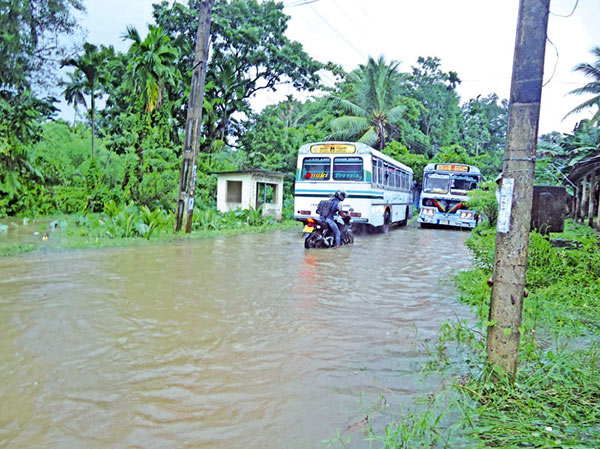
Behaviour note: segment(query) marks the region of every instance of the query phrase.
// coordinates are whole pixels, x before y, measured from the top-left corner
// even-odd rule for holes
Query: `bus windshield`
[[[423,192],[432,193],[448,193],[450,176],[442,174],[431,173],[425,175],[425,179],[423,187]]]
[[[452,180],[451,189],[451,193],[458,194],[465,194],[469,191],[473,190],[477,188],[478,182],[477,178],[473,176],[455,175]]]

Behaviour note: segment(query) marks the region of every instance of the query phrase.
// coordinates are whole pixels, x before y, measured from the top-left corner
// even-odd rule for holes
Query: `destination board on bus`
[[[320,144],[316,145],[312,145],[310,148],[311,153],[324,154],[350,154],[356,152],[356,148],[354,145],[344,144]]]
[[[444,171],[469,172],[469,167],[464,165],[448,164],[436,164],[435,169],[435,170]]]

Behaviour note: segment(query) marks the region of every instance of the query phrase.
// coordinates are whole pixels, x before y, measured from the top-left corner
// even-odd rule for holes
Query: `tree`
[[[35,97],[28,89],[12,97],[13,102],[3,99],[0,95],[0,215],[15,213],[20,209],[17,205],[28,185],[39,185],[43,179],[42,175],[34,163],[30,148],[32,144],[39,140],[42,133],[40,123],[53,115],[57,110],[52,106],[53,100],[41,100]]]
[[[147,37],[143,41],[135,27],[129,26],[123,37],[132,41],[127,55],[130,60],[125,78],[126,87],[131,91],[132,99],[137,98],[142,102],[144,110],[149,114],[161,106],[166,95],[166,86],[176,87],[179,74],[173,66],[180,52],[171,45],[170,38],[160,27],[150,25]]]
[[[385,148],[387,141],[394,133],[398,124],[403,118],[407,108],[400,95],[403,79],[398,70],[399,62],[393,61],[388,65],[382,56],[377,60],[369,57],[367,64],[350,73],[348,79],[351,93],[346,97],[333,94],[332,99],[348,114],[334,119],[331,123],[332,133],[328,138],[344,140],[357,140],[380,149]]]
[[[491,94],[483,98],[479,96],[468,101],[461,106],[461,117],[459,125],[461,138],[461,142],[470,154],[477,156],[482,153],[486,153],[492,155],[503,152],[505,143],[508,123],[508,104],[507,100],[500,101],[496,94]]]
[[[283,13],[283,4],[272,1],[234,0],[216,3],[212,14],[210,59],[207,71],[205,101],[212,105],[212,120],[207,113],[203,115],[205,141],[201,143],[200,151],[209,152],[212,147],[211,142],[215,140],[225,140],[229,145],[240,135],[242,128],[240,118],[251,114],[249,99],[258,92],[265,90],[275,91],[280,84],[290,84],[298,90],[314,90],[318,85],[319,80],[318,71],[324,66],[306,54],[300,43],[289,40],[285,34],[290,17]],[[185,76],[184,85],[189,85],[189,71],[192,67],[193,45],[197,28],[197,0],[190,0],[190,8],[178,3],[171,5],[167,0],[155,6],[154,15],[157,23],[170,35],[174,43],[182,52],[177,62],[180,72]],[[184,126],[185,114],[179,113],[179,128]]]
[[[597,59],[594,63],[584,63],[578,64],[575,68],[575,70],[581,72],[586,76],[592,78],[592,81],[582,87],[573,90],[569,94],[582,95],[593,95],[592,98],[582,103],[569,112],[565,117],[575,113],[578,113],[586,109],[596,107],[598,108],[591,119],[593,122],[600,123],[600,47],[597,46],[591,51]]]
[[[276,105],[270,105],[264,108],[260,114],[252,114],[240,139],[241,150],[246,154],[249,168],[255,168],[260,167],[273,170],[282,171],[293,174],[295,170],[298,149],[303,143],[323,140],[328,132],[328,124],[332,117],[331,105],[325,98],[320,98],[301,103],[290,97]]]
[[[103,47],[100,49],[94,45],[89,43],[85,43],[83,49],[84,53],[76,58],[63,59],[62,66],[66,66],[75,67],[77,72],[74,76],[78,77],[80,72],[85,78],[84,88],[86,93],[90,95],[90,110],[92,138],[92,149],[91,154],[93,159],[95,152],[95,107],[96,91],[102,84],[106,82],[107,75],[104,66],[108,52],[112,52],[112,48]]]
[[[84,11],[83,1],[79,0],[0,0],[0,68],[0,92],[6,99],[6,92],[15,92],[29,87],[49,85],[51,80],[55,77],[53,69],[57,67],[57,62],[66,56],[68,50],[61,39],[63,35],[73,34],[78,28],[76,21],[72,15],[72,11]]]
[[[440,69],[441,61],[438,57],[419,57],[417,61],[418,65],[412,67],[412,73],[410,77],[411,88],[406,94],[418,100],[426,110],[419,116],[418,123],[421,132],[428,137],[430,147],[426,151],[430,157],[443,146],[460,143],[459,129],[458,125],[460,113],[459,105],[459,98],[455,90],[456,86],[462,82],[455,71],[444,72]]]

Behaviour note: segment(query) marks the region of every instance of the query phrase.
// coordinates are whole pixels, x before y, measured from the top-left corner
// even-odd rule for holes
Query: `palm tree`
[[[349,86],[351,93],[348,98],[333,95],[333,99],[349,114],[333,119],[330,125],[334,132],[327,138],[346,140],[357,140],[380,149],[384,148],[388,138],[394,131],[394,125],[402,119],[407,107],[401,104],[400,89],[404,81],[398,70],[400,62],[392,61],[388,66],[382,56],[377,61],[370,57],[368,63],[348,75]]]
[[[74,126],[77,118],[77,109],[78,105],[83,105],[84,109],[88,107],[84,96],[86,88],[86,82],[81,71],[77,69],[73,72],[67,74],[70,79],[69,81],[63,81],[59,84],[65,88],[62,93],[68,104],[73,104],[74,110],[74,119],[73,124]]]
[[[131,61],[129,65],[125,83],[142,101],[146,112],[150,114],[162,104],[165,94],[166,86],[176,87],[178,79],[178,73],[175,68],[175,62],[179,55],[178,49],[172,46],[169,36],[158,26],[150,25],[147,37],[143,41],[137,31],[133,26],[128,26],[123,38],[133,41],[128,52]]]
[[[583,110],[595,106],[598,108],[591,120],[593,122],[600,122],[600,47],[595,47],[591,52],[596,56],[597,60],[593,63],[582,63],[577,65],[574,70],[582,72],[584,75],[593,79],[592,81],[584,86],[571,91],[570,94],[574,94],[578,95],[585,94],[595,95],[592,98],[582,103],[569,112],[565,117],[565,118],[572,114],[581,112]]]
[[[89,94],[91,98],[90,103],[90,110],[92,134],[92,158],[94,157],[95,149],[95,106],[96,90],[101,84],[105,82],[105,74],[103,65],[105,61],[105,54],[99,51],[95,45],[86,42],[84,45],[84,53],[80,57],[63,60],[61,67],[68,66],[74,67],[82,73],[85,77],[85,92]]]

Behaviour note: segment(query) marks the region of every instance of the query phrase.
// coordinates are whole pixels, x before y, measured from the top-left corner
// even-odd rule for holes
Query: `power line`
[[[289,3],[284,3],[284,8],[290,8],[294,7],[301,6],[317,2],[318,0],[296,0],[295,2],[293,1]]]
[[[542,85],[542,89],[544,87],[551,82],[556,72],[557,67],[559,60],[559,53],[557,48],[555,44],[547,37],[547,41],[552,45],[555,51],[556,55],[556,59],[553,70],[552,74],[548,80],[547,82]]]
[[[354,26],[356,29],[360,29],[362,27],[355,23],[354,21],[343,8],[340,7],[336,0],[332,0],[332,1],[337,8],[343,13]]]
[[[360,9],[361,9],[366,16],[372,21],[372,19],[368,12],[363,8],[357,0],[354,0],[354,1],[359,8]]]
[[[550,14],[554,16],[563,18],[567,18],[573,15],[575,12],[578,6],[579,0],[576,0],[575,4],[572,11],[567,15],[562,15],[554,13],[551,11],[550,10]]]
[[[310,6],[311,10],[320,18],[343,40],[362,58],[360,59],[365,59],[365,55],[359,50],[331,24],[312,6]]]

